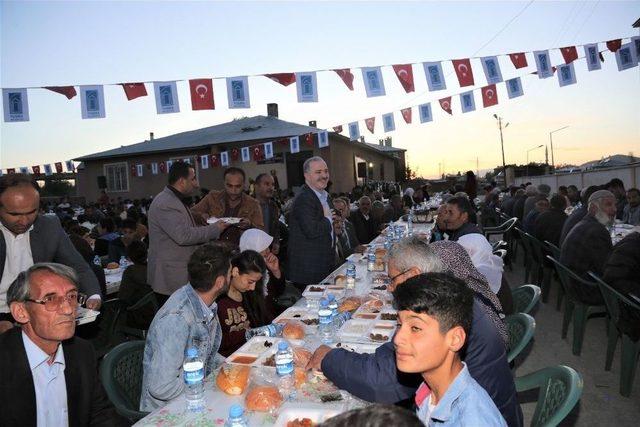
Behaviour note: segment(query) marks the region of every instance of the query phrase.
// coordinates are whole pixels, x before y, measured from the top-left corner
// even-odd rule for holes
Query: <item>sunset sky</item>
[[[448,173],[473,169],[489,169],[501,163],[499,132],[493,114],[501,115],[509,125],[504,131],[506,163],[525,163],[527,150],[549,142],[549,131],[566,126],[570,128],[554,134],[555,162],[578,164],[612,154],[640,154],[640,67],[618,72],[614,55],[605,51],[602,70],[589,72],[583,58],[575,61],[577,84],[560,88],[556,76],[544,80],[529,74],[536,69],[532,54],[528,54],[529,68],[516,70],[506,56],[498,57],[504,79],[521,76],[525,95],[509,101],[504,84],[498,84],[499,105],[484,110],[479,90],[475,94],[476,111],[462,114],[457,94],[462,92],[450,62],[443,62],[448,91],[428,92],[421,62],[525,52],[638,36],[640,32],[631,26],[640,16],[640,1],[600,1],[448,2],[424,1],[400,2],[23,2],[1,2],[1,87],[6,88],[175,80],[413,63],[416,92],[406,94],[389,66],[383,68],[387,97],[366,98],[360,70],[355,68],[355,91],[350,92],[333,71],[318,73],[319,103],[297,103],[295,85],[284,87],[261,76],[249,78],[252,109],[228,110],[224,80],[214,80],[215,111],[191,111],[188,82],[178,82],[181,113],[156,115],[152,83],[147,84],[148,97],[127,101],[120,86],[105,86],[106,119],[81,120],[79,96],[72,99],[41,89],[29,89],[30,122],[1,124],[0,168],[41,165],[143,141],[152,130],[157,137],[222,123],[237,117],[266,114],[266,103],[277,102],[281,119],[302,123],[316,119],[320,128],[344,124],[358,120],[368,143],[383,138],[381,114],[431,101],[434,121],[420,125],[416,108],[412,125],[405,124],[399,112],[395,116],[397,130],[389,134],[395,146],[407,149],[409,162],[423,177],[436,177],[443,162]],[[477,89],[486,84],[479,59],[471,60]],[[453,94],[453,116],[440,109],[437,99]],[[376,116],[376,135],[365,129],[364,118]],[[528,152],[531,161],[544,161],[544,147]],[[558,50],[550,50],[552,64],[563,62]]]

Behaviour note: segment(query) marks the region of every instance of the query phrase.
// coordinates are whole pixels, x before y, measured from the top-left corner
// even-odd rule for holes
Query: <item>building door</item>
[[[303,151],[296,153],[285,153],[285,158],[287,178],[287,184],[289,189],[302,186],[305,183],[303,169],[303,164],[305,160],[313,156],[313,151],[307,150],[309,151]]]

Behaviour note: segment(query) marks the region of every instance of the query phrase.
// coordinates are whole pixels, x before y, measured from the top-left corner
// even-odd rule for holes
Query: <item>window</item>
[[[129,191],[128,178],[128,167],[126,161],[121,163],[105,164],[104,167],[104,173],[106,177],[107,185],[107,192],[125,192]]]

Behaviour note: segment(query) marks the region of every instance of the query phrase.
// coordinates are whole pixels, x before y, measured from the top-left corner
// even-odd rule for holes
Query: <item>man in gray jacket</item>
[[[190,257],[199,246],[212,240],[217,239],[222,231],[229,225],[221,221],[205,226],[197,226],[188,206],[181,200],[192,195],[199,187],[193,166],[178,160],[170,168],[168,186],[155,197],[150,207],[148,216],[149,232],[148,281],[162,305],[174,291],[183,286],[188,281],[187,266]]]

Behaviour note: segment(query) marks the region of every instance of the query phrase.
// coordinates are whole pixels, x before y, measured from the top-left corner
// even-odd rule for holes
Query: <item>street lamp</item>
[[[552,167],[554,174],[555,172],[555,168],[554,151],[553,147],[552,134],[556,132],[558,132],[565,129],[569,127],[568,125],[561,128],[549,132],[550,145],[551,149],[552,161]]]
[[[507,187],[507,183],[506,168],[504,152],[503,137],[502,128],[503,130],[502,122],[503,118],[498,116],[499,115],[495,114],[493,116],[498,122],[498,124],[500,132],[500,137],[501,145],[502,157],[503,169],[504,183],[505,187]],[[505,124],[504,128],[508,127],[509,123]]]
[[[529,176],[529,152],[543,147],[543,145],[542,144],[527,150],[526,154],[527,158],[527,165],[526,169],[527,173],[527,176]]]

